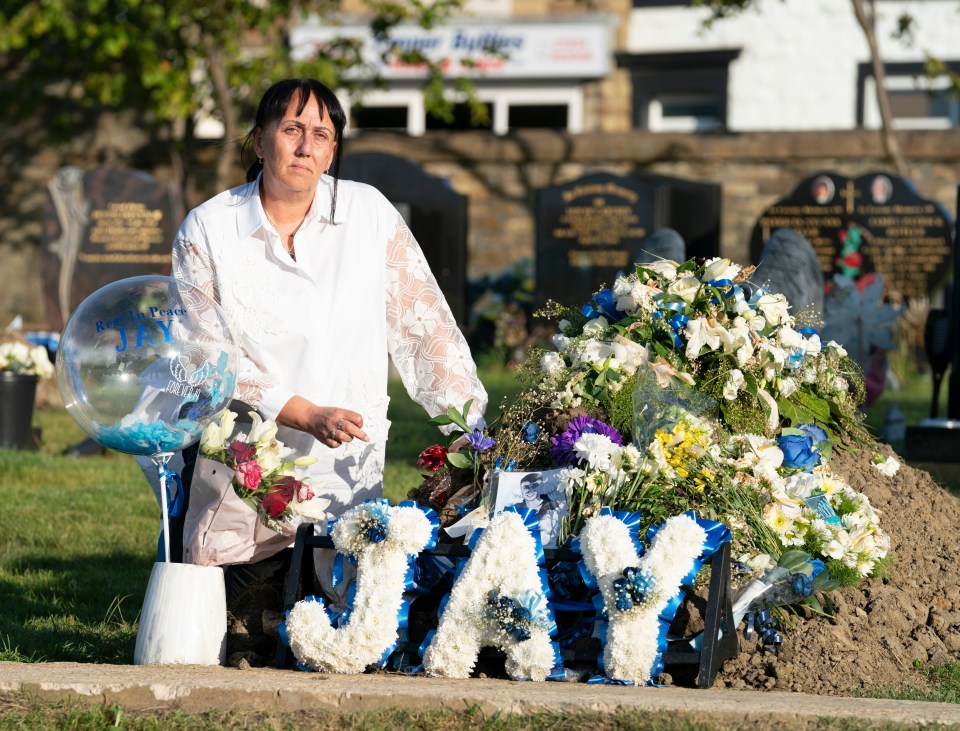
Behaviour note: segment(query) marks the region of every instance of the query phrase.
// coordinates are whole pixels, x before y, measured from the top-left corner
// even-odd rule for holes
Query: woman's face
[[[330,167],[336,147],[334,125],[315,97],[311,97],[299,116],[295,115],[299,100],[295,94],[282,117],[254,131],[254,148],[257,155],[263,158],[264,172],[264,181],[274,194],[281,196],[285,193],[313,192],[321,175]]]

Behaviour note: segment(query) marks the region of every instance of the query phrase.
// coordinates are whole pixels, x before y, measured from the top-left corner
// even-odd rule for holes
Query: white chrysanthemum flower
[[[605,471],[610,467],[612,454],[619,449],[606,435],[590,433],[582,433],[573,446],[573,450],[581,462],[586,463],[591,469]]]

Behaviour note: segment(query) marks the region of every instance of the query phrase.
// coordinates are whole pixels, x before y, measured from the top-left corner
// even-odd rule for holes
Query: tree
[[[290,59],[288,38],[292,26],[307,13],[329,15],[335,7],[327,0],[167,0],[161,4],[152,0],[38,0],[0,9],[0,89],[6,102],[0,113],[19,120],[67,104],[136,110],[139,124],[149,126],[170,140],[170,158],[190,196],[192,177],[186,162],[195,143],[194,128],[199,113],[219,118],[225,131],[217,162],[216,189],[228,186],[235,158],[232,145],[242,133],[238,119],[250,113],[266,83],[288,76],[313,76],[334,87],[350,85],[345,71],[361,62],[359,44],[349,39],[330,43],[318,56],[299,63]],[[427,28],[445,20],[463,0],[439,0],[433,4],[415,0],[361,0],[370,8],[373,30],[383,38],[400,22],[416,22]],[[429,66],[428,80],[436,88],[437,68]]]

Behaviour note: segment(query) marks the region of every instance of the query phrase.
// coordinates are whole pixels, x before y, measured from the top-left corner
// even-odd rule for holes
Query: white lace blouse
[[[193,284],[219,302],[232,326],[241,354],[236,398],[256,408],[267,418],[274,418],[292,396],[299,395],[319,405],[349,408],[361,414],[371,442],[352,441],[332,450],[304,432],[281,427],[277,437],[300,454],[311,454],[320,460],[304,472],[316,492],[333,500],[330,511],[336,515],[362,500],[382,495],[384,452],[388,429],[387,402],[388,354],[393,361],[410,396],[432,416],[472,399],[471,422],[481,424],[487,398],[467,345],[417,243],[396,209],[373,186],[339,180],[335,222],[328,220],[334,180],[323,175],[312,206],[295,237],[296,262],[286,252],[275,229],[268,225],[260,199],[258,180],[222,193],[189,212],[176,236],[173,249],[173,276]]]

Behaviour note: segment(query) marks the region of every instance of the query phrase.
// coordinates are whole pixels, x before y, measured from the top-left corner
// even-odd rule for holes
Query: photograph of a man
[[[547,548],[555,547],[562,519],[567,512],[567,501],[559,478],[560,470],[529,472],[501,472],[496,475],[497,480],[495,513],[511,505],[520,505],[537,510],[542,543]]]

